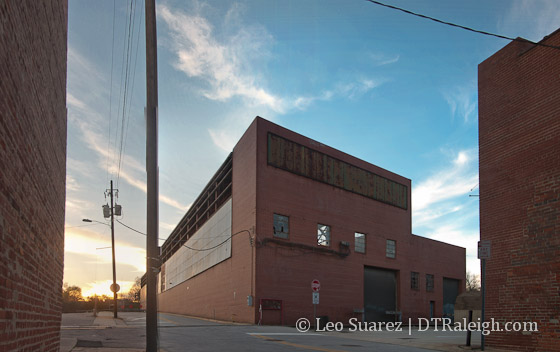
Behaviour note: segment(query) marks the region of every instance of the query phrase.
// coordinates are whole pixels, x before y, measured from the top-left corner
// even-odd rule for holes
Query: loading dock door
[[[443,278],[443,318],[450,318],[453,323],[454,319],[454,307],[456,299],[458,295],[459,290],[460,280],[445,278]]]
[[[396,304],[396,271],[385,269],[370,267],[364,267],[364,300],[365,320],[372,322],[393,322],[396,317],[392,314],[387,314],[388,311],[393,312],[397,311]]]

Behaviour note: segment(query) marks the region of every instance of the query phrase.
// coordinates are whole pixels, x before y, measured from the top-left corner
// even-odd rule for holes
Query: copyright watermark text
[[[424,332],[431,328],[434,331],[467,331],[476,332],[480,331],[484,335],[488,335],[492,332],[500,331],[511,332],[538,332],[538,326],[536,322],[511,322],[501,323],[494,320],[494,318],[487,322],[474,321],[469,323],[466,319],[459,321],[453,322],[448,318],[419,318],[415,321],[409,318],[407,326],[403,326],[403,322],[361,322],[356,318],[352,318],[345,324],[342,322],[329,322],[321,324],[320,318],[316,318],[314,331],[319,332],[324,332],[343,331],[346,326],[349,332],[363,331],[374,332],[384,331],[393,332],[401,332],[407,328],[409,336],[414,331]],[[313,326],[309,320],[305,318],[299,318],[296,323],[296,329],[300,332],[308,332]]]

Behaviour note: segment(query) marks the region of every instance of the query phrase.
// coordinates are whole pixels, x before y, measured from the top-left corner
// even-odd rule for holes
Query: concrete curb
[[[77,338],[61,338],[60,341],[60,347],[59,351],[62,352],[69,352],[73,350],[77,343]]]

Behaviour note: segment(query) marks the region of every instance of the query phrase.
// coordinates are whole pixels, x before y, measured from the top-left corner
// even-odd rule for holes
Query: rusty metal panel
[[[275,167],[321,182],[379,201],[407,210],[408,204],[407,186],[370,172],[320,152],[268,132],[268,164]]]

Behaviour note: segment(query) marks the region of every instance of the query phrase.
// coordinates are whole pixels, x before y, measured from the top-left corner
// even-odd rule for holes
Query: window
[[[419,273],[417,272],[411,272],[411,289],[413,289],[418,290],[419,286]]]
[[[389,240],[386,241],[386,257],[391,258],[396,258],[396,241],[387,239]]]
[[[434,275],[432,274],[426,274],[426,291],[431,292],[433,292],[434,288]]]
[[[278,238],[287,239],[289,238],[289,217],[284,215],[274,214],[274,219],[273,217],[274,222],[273,227],[274,233],[273,231],[273,236]]]
[[[318,245],[325,246],[329,246],[330,244],[330,226],[326,225],[318,224],[317,229],[317,241]]]
[[[366,247],[366,235],[362,233],[355,232],[355,252],[360,253],[365,253]]]

